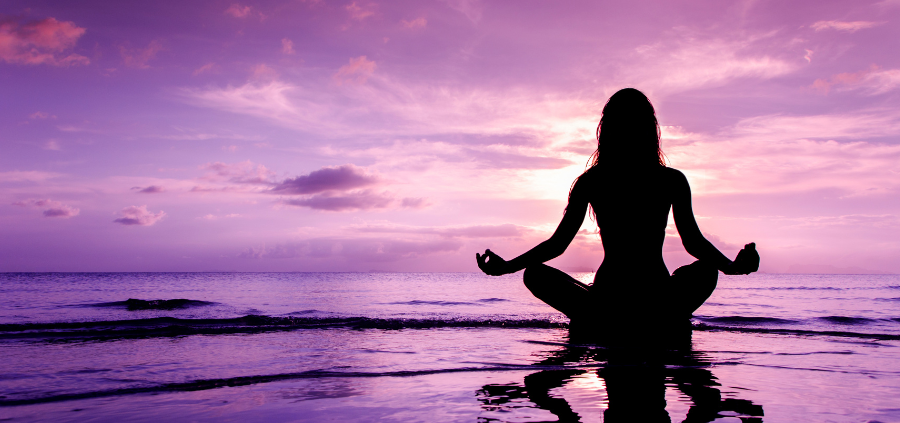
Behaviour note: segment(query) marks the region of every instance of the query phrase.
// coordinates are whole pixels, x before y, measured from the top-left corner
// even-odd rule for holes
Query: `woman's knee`
[[[528,267],[524,270],[523,277],[523,281],[526,287],[533,291],[540,288],[545,285],[548,278],[547,277],[546,265],[540,264],[540,265]]]

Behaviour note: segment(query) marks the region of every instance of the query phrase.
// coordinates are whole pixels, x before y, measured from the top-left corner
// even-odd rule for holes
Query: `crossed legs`
[[[564,272],[552,267],[542,264],[537,266],[526,268],[524,274],[524,284],[535,296],[573,320],[582,320],[596,316],[597,301],[588,286],[580,282]],[[717,286],[718,269],[698,260],[691,264],[677,268],[656,296],[665,302],[665,306],[673,316],[683,316],[688,317],[708,299]]]

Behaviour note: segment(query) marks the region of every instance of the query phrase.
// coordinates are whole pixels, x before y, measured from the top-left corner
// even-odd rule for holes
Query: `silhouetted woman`
[[[727,258],[703,236],[694,218],[688,181],[680,171],[665,166],[664,156],[660,148],[660,131],[653,106],[644,94],[632,87],[616,92],[605,105],[597,131],[598,148],[592,157],[592,164],[572,185],[565,213],[557,229],[550,238],[514,259],[506,261],[488,249],[483,255],[475,254],[479,267],[487,274],[495,276],[525,270],[524,283],[535,296],[566,315],[573,321],[596,322],[605,325],[634,323],[674,318],[685,320],[711,295],[716,286],[719,271],[729,274],[747,274],[758,269],[759,258],[753,243],[747,244],[734,261]],[[561,255],[571,242],[582,224],[589,205],[595,214],[605,254],[592,285],[585,285],[567,274],[543,263]],[[663,259],[662,250],[670,207],[685,250],[699,260],[677,269],[670,275]]]

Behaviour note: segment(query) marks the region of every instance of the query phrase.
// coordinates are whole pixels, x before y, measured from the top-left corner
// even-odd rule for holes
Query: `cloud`
[[[486,150],[464,149],[466,155],[476,160],[481,168],[501,169],[560,169],[572,165],[572,161],[564,159],[551,157],[528,156],[526,155]]]
[[[275,173],[264,166],[259,164],[255,164],[248,160],[244,162],[230,164],[219,162],[208,163],[200,166],[200,169],[211,171],[202,179],[211,180],[226,180],[229,182],[241,184],[274,184],[273,177]]]
[[[828,29],[848,32],[852,33],[862,29],[871,28],[880,25],[880,23],[867,21],[856,21],[848,22],[832,20],[833,21],[820,21],[816,22],[809,27],[813,28],[815,31],[830,30]]]
[[[223,12],[237,18],[243,18],[249,15],[252,10],[251,6],[242,6],[236,3],[230,6]]]
[[[473,23],[480,21],[483,12],[480,0],[445,0],[448,5],[453,9],[465,15]]]
[[[412,234],[435,235],[446,238],[508,238],[512,237],[517,238],[533,231],[531,228],[512,224],[490,225],[478,225],[447,227],[424,227],[388,224],[374,225],[370,224],[368,225],[350,227],[356,231],[366,233],[395,233]]]
[[[132,225],[149,226],[153,225],[167,215],[163,210],[156,213],[149,212],[146,205],[140,206],[129,206],[124,208],[118,212],[119,217],[112,222],[123,224],[121,225]]]
[[[377,193],[371,190],[362,190],[343,193],[338,193],[328,192],[307,197],[282,200],[282,204],[304,207],[308,207],[315,210],[334,211],[348,211],[378,209],[387,208],[395,202],[395,198],[387,192]]]
[[[57,151],[61,150],[61,146],[59,144],[56,140],[50,140],[46,142],[42,148],[45,150],[48,150]]]
[[[33,171],[8,171],[6,172],[0,172],[0,182],[39,182],[51,179],[63,177],[67,175],[53,172]]]
[[[247,248],[238,257],[257,259],[267,258],[272,259],[294,259],[298,258],[317,259],[339,258],[345,260],[349,263],[368,262],[389,262],[420,257],[438,253],[455,252],[459,250],[463,244],[455,240],[412,241],[389,239],[376,239],[356,238],[352,239],[338,238],[316,238],[294,243],[277,244],[271,247],[263,246]]]
[[[193,71],[191,75],[195,76],[211,71],[215,66],[215,64],[213,63],[208,63]]]
[[[824,93],[828,93],[832,88],[836,87],[842,90],[861,89],[872,95],[882,94],[893,90],[900,86],[900,69],[894,69],[884,70],[874,64],[868,69],[853,73],[843,73],[837,74],[827,79],[818,79],[812,84],[812,88],[816,89]]]
[[[655,92],[677,92],[700,87],[721,86],[735,79],[744,78],[768,79],[784,75],[794,71],[798,65],[771,54],[773,49],[760,46],[764,41],[778,42],[770,39],[771,34],[763,34],[751,35],[741,34],[732,38],[725,38],[696,33],[678,27],[669,38],[664,41],[637,47],[634,57],[639,65],[630,64],[623,66],[619,79],[622,86],[646,87]]]
[[[33,113],[28,117],[31,119],[56,119],[57,117],[56,115],[52,115],[48,113],[39,111]]]
[[[132,187],[131,190],[137,190],[139,194],[140,193],[161,193],[166,191],[164,187],[160,186],[152,185],[151,186],[143,187]]]
[[[719,193],[788,193],[807,192],[823,189],[836,189],[844,196],[884,194],[900,188],[896,175],[900,170],[900,145],[865,140],[884,140],[900,136],[900,113],[893,110],[868,110],[863,112],[805,116],[760,116],[741,120],[732,128],[715,135],[688,134],[689,144],[663,146],[673,166],[683,170],[690,180],[695,192],[704,195]]]
[[[325,167],[305,175],[286,179],[268,191],[275,194],[292,195],[299,195],[314,194],[332,190],[343,191],[374,185],[379,182],[378,178],[367,173],[364,169],[351,164],[334,167]]]
[[[56,217],[67,218],[75,216],[79,214],[80,210],[63,204],[57,201],[53,201],[49,199],[28,199],[30,200],[18,201],[11,204],[23,207],[31,207],[43,209],[43,215],[46,217]]]
[[[221,218],[234,218],[243,217],[241,214],[233,213],[229,214],[225,214],[227,215],[218,216],[213,214],[208,214],[202,217],[202,219],[209,220],[217,220]]]
[[[155,57],[156,54],[164,48],[158,40],[152,40],[146,48],[129,48],[124,46],[120,46],[119,49],[121,55],[126,66],[135,68],[144,69],[149,68],[148,62]]]
[[[282,53],[290,55],[295,54],[295,52],[293,46],[293,41],[287,38],[283,38],[281,41],[282,47]]]
[[[24,23],[19,22],[12,18],[0,19],[0,59],[10,63],[34,65],[43,64],[55,66],[88,65],[90,61],[87,57],[72,53],[64,53],[74,47],[77,41],[85,32],[85,28],[78,27],[73,22],[65,21],[61,22],[51,17],[42,20]]]
[[[408,197],[401,200],[401,207],[405,208],[409,208],[418,209],[424,208],[430,205],[425,198],[418,198]]]
[[[333,76],[334,81],[339,85],[348,84],[364,84],[376,69],[376,62],[367,60],[366,56],[359,56],[359,57],[349,59],[349,63],[341,67]]]
[[[401,23],[405,28],[410,29],[416,29],[425,28],[427,24],[427,20],[423,17],[419,17],[410,21],[402,20]]]
[[[344,7],[346,11],[347,10],[351,18],[355,20],[361,21],[374,15],[374,11],[371,9],[372,5],[369,5],[365,8],[358,5],[356,1]]]

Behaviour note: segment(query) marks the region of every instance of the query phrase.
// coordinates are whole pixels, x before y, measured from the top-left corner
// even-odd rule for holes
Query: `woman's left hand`
[[[483,255],[476,253],[476,258],[479,268],[486,274],[493,276],[499,276],[508,273],[506,270],[507,266],[507,262],[499,256],[488,249],[486,249]]]

